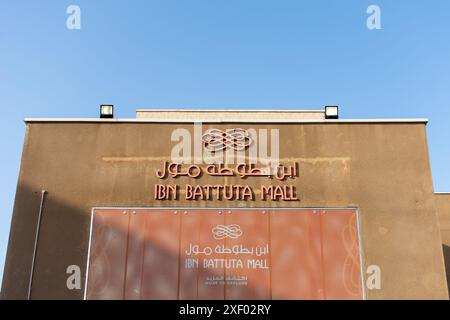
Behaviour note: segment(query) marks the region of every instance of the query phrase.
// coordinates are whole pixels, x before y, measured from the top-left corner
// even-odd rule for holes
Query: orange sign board
[[[155,209],[99,208],[93,210],[85,295],[87,299],[363,299],[357,209],[179,209]]]

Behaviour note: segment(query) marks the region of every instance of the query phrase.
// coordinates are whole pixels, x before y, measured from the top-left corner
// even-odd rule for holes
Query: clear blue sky
[[[135,108],[169,107],[222,108],[321,108],[327,104],[339,104],[343,118],[429,118],[428,133],[435,191],[450,191],[450,122],[450,0],[415,1],[345,0],[276,1],[250,0],[140,1],[72,0],[38,1],[0,0],[0,107],[2,112],[0,129],[1,171],[0,198],[0,270],[3,269],[24,133],[23,117],[97,117],[99,103],[114,103],[117,117],[134,117]],[[366,26],[367,8],[371,3],[381,6],[382,30],[368,30]],[[67,30],[66,25],[66,9],[72,3],[81,7],[81,30]]]

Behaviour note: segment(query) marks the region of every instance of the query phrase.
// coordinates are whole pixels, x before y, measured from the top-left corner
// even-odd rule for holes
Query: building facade
[[[2,297],[6,299],[374,299],[449,299],[445,263],[449,266],[450,198],[448,194],[434,194],[424,119],[364,120],[329,119],[323,111],[240,111],[138,110],[136,119],[26,119],[26,132],[2,287]]]

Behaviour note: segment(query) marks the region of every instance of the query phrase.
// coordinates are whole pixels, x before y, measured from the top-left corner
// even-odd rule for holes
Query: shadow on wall
[[[43,208],[31,292],[31,299],[83,299],[88,245],[89,241],[90,217],[91,207],[110,205],[105,203],[92,203],[78,199],[76,191],[68,195],[60,190],[47,190]],[[1,299],[27,299],[34,244],[41,197],[41,188],[32,188],[21,185],[17,190],[2,284]],[[170,266],[178,265],[179,256],[154,243],[147,247],[146,255],[156,264],[154,271],[161,271],[161,275],[153,274],[145,274],[141,268],[142,259],[130,257],[127,261],[130,274],[118,269],[113,272],[120,272],[119,279],[132,278],[131,283],[142,276],[149,278],[142,290],[143,296],[152,297],[157,290],[168,290],[173,287],[173,279],[178,279],[178,268],[166,268]],[[81,273],[81,289],[69,290],[65,284],[69,275],[66,271],[69,265],[76,265],[80,267]],[[191,299],[198,293],[198,277],[217,276],[217,274],[193,274],[184,278],[184,285]],[[244,296],[258,298],[260,294],[256,289],[249,286],[240,293]],[[68,204],[63,198],[63,194],[78,203],[86,203],[84,207],[78,207]],[[116,228],[119,238],[127,239],[127,233]],[[124,294],[133,299],[140,297],[122,288]],[[129,203],[123,203],[122,206],[133,206]],[[173,294],[168,294],[167,298],[173,298]]]
[[[82,299],[84,290],[68,290],[66,286],[67,275],[66,270],[69,265],[78,265],[81,270],[81,279],[84,280],[85,259],[88,240],[89,218],[90,211],[86,208],[82,208],[69,205],[60,199],[61,192],[57,190],[47,190],[44,203],[35,261],[35,266],[31,294],[31,299]],[[33,252],[41,198],[41,190],[46,188],[24,186],[19,184],[16,194],[2,285],[1,299],[27,299]]]
[[[444,244],[443,247],[443,252],[445,263],[446,272],[448,289],[449,291],[449,296],[450,294],[450,246],[448,246]]]

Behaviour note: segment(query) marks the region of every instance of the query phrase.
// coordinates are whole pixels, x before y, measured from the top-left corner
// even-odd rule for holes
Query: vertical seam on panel
[[[146,214],[143,214],[144,218],[143,238],[142,254],[141,263],[141,271],[140,284],[139,295],[140,299],[142,299],[142,295],[143,289],[142,290],[144,278],[145,255],[146,247],[146,233],[147,227],[146,229],[147,219],[145,215]]]
[[[268,214],[268,224],[269,238],[268,236],[269,244],[269,286],[270,300],[274,299],[273,298],[272,287],[272,250],[271,231],[271,217],[272,211],[269,211]]]
[[[318,212],[319,217],[319,221],[320,239],[321,259],[321,268],[322,282],[322,286],[323,296],[326,301],[327,298],[325,286],[325,278],[324,263],[323,244],[323,230],[322,225],[323,227],[322,220],[322,213]]]
[[[87,300],[87,296],[88,282],[90,266],[90,258],[92,243],[92,234],[93,230],[94,216],[95,210],[93,207],[91,210],[91,215],[90,228],[88,246],[87,259],[86,266],[85,283],[84,300]]]
[[[128,250],[130,234],[130,225],[131,215],[127,214],[128,221],[127,232],[126,248],[125,257],[125,266],[124,275],[123,294],[122,299],[125,300],[126,289],[127,285],[127,280],[128,262]]]
[[[181,243],[182,235],[181,237],[182,229],[182,216],[180,213],[179,218],[179,236],[178,259],[178,270],[177,289],[177,300],[180,300],[180,290],[181,272]]]

